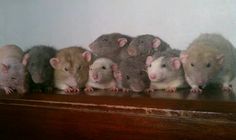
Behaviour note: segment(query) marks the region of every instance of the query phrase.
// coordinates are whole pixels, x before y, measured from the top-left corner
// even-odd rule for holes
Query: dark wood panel
[[[216,90],[209,90],[206,94],[196,95],[192,99],[187,98],[189,95],[188,91],[181,91],[175,94],[171,94],[163,92],[152,93],[153,95],[129,93],[130,94],[118,93],[113,93],[106,91],[97,91],[89,95],[82,93],[72,96],[53,94],[58,90],[51,93],[43,94],[33,93],[35,94],[27,94],[23,96],[13,95],[10,96],[0,95],[0,125],[0,139],[138,139],[199,139],[235,139],[236,135],[236,104],[234,94],[222,93]]]

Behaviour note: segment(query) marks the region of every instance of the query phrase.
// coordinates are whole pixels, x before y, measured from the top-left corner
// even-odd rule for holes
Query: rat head
[[[50,59],[50,62],[51,66],[55,69],[54,73],[55,77],[55,79],[59,81],[63,81],[65,85],[66,85],[69,87],[75,87],[77,88],[84,87],[85,83],[87,82],[88,76],[89,65],[90,65],[92,60],[92,56],[91,52],[90,52],[78,47],[69,47],[71,48],[66,48],[61,50],[57,53],[56,57]]]
[[[55,56],[56,52],[56,50],[50,47],[42,46],[36,46],[31,49],[24,55],[23,62],[26,66],[27,64],[27,69],[34,83],[39,84],[45,83],[46,82],[50,82],[53,78],[53,69],[49,62],[50,59]]]
[[[138,56],[142,55],[147,56],[151,55],[156,51],[160,52],[165,50],[169,48],[170,48],[168,44],[163,41],[159,38],[152,35],[148,35],[148,34],[146,35],[141,35],[133,39],[130,43],[127,49],[128,54],[131,56]]]
[[[203,87],[213,78],[221,71],[224,61],[224,55],[217,51],[209,48],[207,49],[201,48],[201,50],[197,47],[193,47],[185,51],[181,52],[180,58],[183,65],[184,70],[185,74],[185,77],[187,81],[190,85],[201,86]]]
[[[92,52],[98,56],[105,56],[113,54],[119,52],[121,48],[126,47],[129,43],[131,39],[129,36],[123,35],[119,33],[112,33],[110,34],[105,34],[100,36],[93,42],[89,45],[89,47],[92,51]]]
[[[89,73],[89,78],[94,82],[101,83],[105,83],[109,82],[114,79],[113,77],[113,73],[117,67],[115,63],[109,59],[105,58],[98,58],[98,59],[94,61],[94,63],[90,66]]]
[[[129,58],[126,60],[121,62],[120,66],[119,67],[120,72],[121,76],[120,78],[122,82],[122,86],[126,88],[128,88],[135,92],[140,92],[149,87],[150,83],[150,81],[147,74],[144,69],[145,69],[145,65],[143,62],[136,59],[137,60],[133,60],[136,58]]]
[[[148,56],[146,60],[147,70],[148,75],[149,79],[153,82],[160,82],[165,81],[170,79],[176,75],[180,69],[181,65],[180,59],[177,57],[166,57],[162,56],[154,60],[155,59],[151,56]]]
[[[26,70],[25,65],[24,65],[21,63],[15,63],[7,64],[1,63],[0,66],[0,85],[12,88],[13,89],[17,90],[18,93],[25,93],[27,90],[26,83],[27,85],[26,80],[27,73]]]

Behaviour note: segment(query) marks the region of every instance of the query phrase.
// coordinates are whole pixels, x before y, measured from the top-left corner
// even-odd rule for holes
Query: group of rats
[[[110,33],[101,35],[97,38],[89,45],[90,51],[78,46],[73,46],[57,50],[53,46],[41,45],[34,46],[24,52],[21,48],[15,45],[7,45],[0,47],[0,88],[7,94],[15,93],[23,94],[29,92],[37,91],[44,92],[55,89],[54,88],[65,91],[59,93],[68,94],[74,94],[79,93],[82,89],[86,92],[91,92],[97,89],[107,89],[116,92],[120,90],[124,92],[152,92],[156,90],[165,90],[169,92],[174,92],[180,88],[189,88],[192,93],[201,93],[204,88],[210,84],[220,84],[223,91],[232,92],[232,86],[230,82],[234,79],[236,70],[236,51],[232,44],[220,34],[208,33],[201,34],[194,40],[190,44],[186,50],[173,49],[170,45],[159,37],[150,34],[146,34],[133,37],[119,33]]]

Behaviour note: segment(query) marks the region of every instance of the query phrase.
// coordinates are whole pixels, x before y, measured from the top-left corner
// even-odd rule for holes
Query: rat
[[[30,76],[29,75],[29,80],[30,90],[33,91],[49,91],[53,89],[53,72],[54,70],[50,64],[50,62],[49,62],[51,58],[55,57],[56,53],[56,49],[50,46],[42,45],[36,45],[38,46],[34,46],[30,49],[26,51],[23,58],[23,62],[26,66]]]
[[[116,79],[121,81],[121,84],[124,92],[131,90],[135,92],[141,92],[150,87],[150,81],[146,72],[145,71],[145,62],[143,62],[143,58],[141,57],[130,57],[125,60],[121,61],[121,62],[119,65],[119,71],[115,72],[115,75]]]
[[[50,63],[51,65],[54,69],[54,86],[60,90],[64,90],[66,94],[71,94],[78,93],[82,87],[83,89],[88,79],[89,65],[91,65],[93,61],[93,56],[91,52],[81,47],[75,46],[71,46],[71,47],[60,49],[56,54],[56,56],[50,59]]]
[[[127,48],[132,39],[130,36],[118,33],[112,33],[108,34],[104,34],[100,36],[92,42],[89,46],[89,47],[94,54],[99,57],[105,57],[110,59],[116,63],[118,63],[122,60],[122,56],[127,54],[126,48]]]
[[[148,34],[143,34],[145,35],[140,35],[134,38],[133,39],[130,43],[126,50],[129,56],[135,57],[138,56],[142,56],[146,57],[154,54],[155,51],[155,53],[160,52],[158,53],[171,49],[170,45],[164,41],[160,38],[156,36]],[[124,55],[125,58],[127,55]]]
[[[184,73],[180,58],[179,57],[181,51],[176,49],[170,49],[172,50],[167,50],[167,51],[155,54],[152,56],[148,56],[146,60],[147,70],[148,75],[151,82],[149,91],[153,91],[156,89],[164,89],[169,92],[176,92],[177,87],[178,88],[182,88],[187,87],[187,84],[184,77]]]
[[[27,80],[27,72],[25,66],[22,61],[23,57],[23,50],[19,47],[16,45],[12,45],[6,45],[1,47],[0,50],[0,88],[4,90],[6,94],[11,94],[15,91],[20,94],[23,94],[27,92],[28,91]]]
[[[203,88],[210,83],[214,83],[221,84],[224,91],[232,91],[232,85],[229,84],[235,76],[235,71],[236,63],[234,59],[236,54],[235,53],[233,45],[226,39],[220,34],[209,33],[202,34],[193,41],[185,51],[181,52],[180,58],[183,65],[186,80],[191,87],[191,92],[197,93],[201,93]]]
[[[110,89],[113,91],[118,91],[117,85],[116,83],[116,79],[115,79],[113,74],[117,69],[118,66],[111,60],[107,58],[99,58],[95,60],[92,65],[90,65],[89,73],[89,77],[88,81],[86,85],[85,91],[93,91],[93,88],[100,89]]]

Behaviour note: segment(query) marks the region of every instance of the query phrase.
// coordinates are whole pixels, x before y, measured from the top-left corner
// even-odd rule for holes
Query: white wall
[[[12,43],[18,44],[20,46],[24,49],[36,44],[43,44],[54,45],[60,48],[72,45],[82,45],[85,47],[98,36],[104,33],[119,32],[134,36],[147,33],[158,35],[174,47],[182,49],[186,48],[191,41],[201,33],[206,32],[215,32],[223,34],[226,37],[236,46],[236,0],[0,0],[0,45]]]

